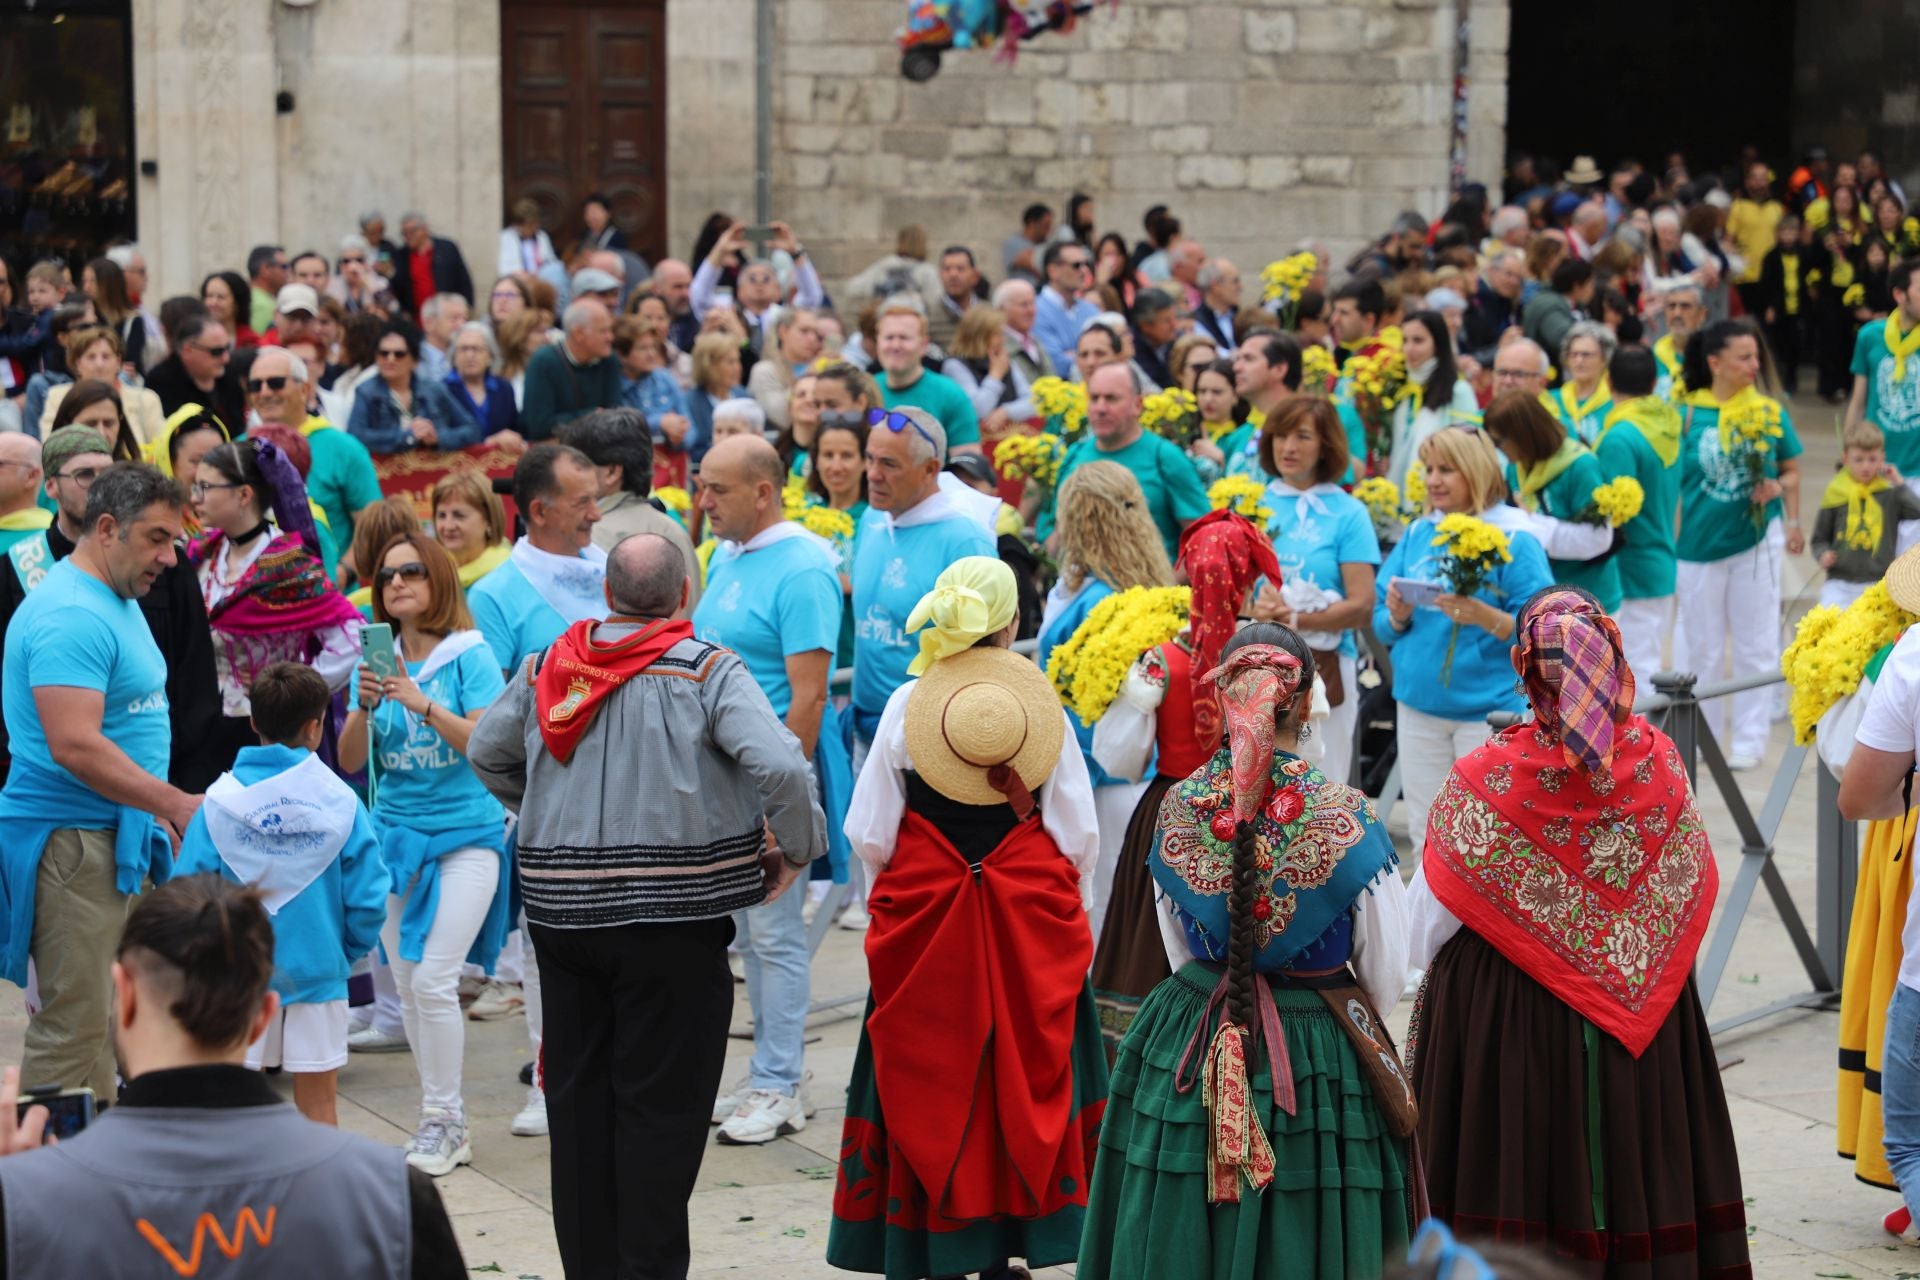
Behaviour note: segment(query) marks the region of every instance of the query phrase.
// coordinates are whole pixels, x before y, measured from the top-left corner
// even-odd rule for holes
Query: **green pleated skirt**
[[[1282,1020],[1294,1077],[1297,1114],[1287,1117],[1276,1105],[1264,1049],[1253,1065],[1252,1093],[1276,1156],[1276,1177],[1266,1191],[1255,1194],[1243,1180],[1240,1204],[1207,1203],[1207,1118],[1199,1085],[1184,1093],[1175,1088],[1175,1075],[1218,978],[1216,970],[1191,962],[1149,994],[1117,1051],[1077,1269],[1078,1280],[1337,1280],[1378,1276],[1388,1262],[1403,1259],[1409,1242],[1407,1144],[1390,1136],[1352,1046],[1318,992],[1277,988],[1272,993]]]

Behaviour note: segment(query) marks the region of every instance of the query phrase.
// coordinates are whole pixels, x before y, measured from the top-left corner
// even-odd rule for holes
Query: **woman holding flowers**
[[[1293,395],[1282,402],[1263,424],[1260,442],[1262,465],[1272,479],[1263,498],[1272,515],[1266,527],[1282,574],[1262,587],[1253,605],[1255,619],[1281,622],[1303,635],[1312,650],[1332,711],[1325,725],[1321,768],[1328,777],[1343,783],[1350,778],[1358,704],[1356,631],[1368,625],[1373,610],[1375,579],[1381,556],[1370,513],[1363,503],[1339,488],[1337,482],[1349,466],[1345,434],[1330,400],[1320,396]]]
[[[1500,393],[1487,407],[1484,434],[1509,460],[1507,483],[1518,505],[1529,515],[1529,528],[1547,552],[1554,581],[1591,591],[1608,611],[1618,610],[1622,599],[1618,571],[1612,559],[1613,524],[1597,510],[1595,494],[1607,482],[1596,456],[1533,396],[1522,390]]]
[[[1498,455],[1483,433],[1448,427],[1428,438],[1420,448],[1428,513],[1415,520],[1383,564],[1375,590],[1374,632],[1391,651],[1397,715],[1397,743],[1410,838],[1417,858],[1425,836],[1428,810],[1453,763],[1486,741],[1489,713],[1525,709],[1506,656],[1516,626],[1514,609],[1553,580],[1543,548],[1525,528],[1525,515],[1502,502],[1505,492]],[[1413,600],[1401,592],[1400,581],[1409,581]],[[1416,605],[1437,587],[1440,593]]]
[[[1691,391],[1679,406],[1682,420],[1680,524],[1674,662],[1677,669],[1694,673],[1702,683],[1777,672],[1780,660],[1781,548],[1798,555],[1806,542],[1801,528],[1798,455],[1803,451],[1784,405],[1757,389],[1763,352],[1758,329],[1745,319],[1716,322],[1695,335],[1688,345],[1684,376]],[[1722,707],[1731,704],[1731,725],[1718,725],[1729,763],[1742,770],[1757,767],[1768,744],[1773,692],[1763,687],[1718,700]]]
[[[1434,1212],[1457,1231],[1547,1242],[1579,1276],[1728,1277],[1751,1275],[1739,1163],[1715,1054],[1691,971],[1715,901],[1717,867],[1678,752],[1668,737],[1631,711],[1636,687],[1616,627],[1587,592],[1556,586],[1524,601],[1506,674],[1519,674],[1533,719],[1496,734],[1454,768],[1434,809],[1424,860],[1410,889],[1412,964],[1426,970],[1415,1050],[1420,1140]]]
[[[1138,482],[1126,468],[1114,462],[1089,461],[1075,470],[1061,488],[1057,510],[1061,577],[1050,594],[1034,660],[1044,672],[1055,650],[1081,631],[1096,607],[1113,594],[1137,587],[1171,587],[1174,573]],[[1124,835],[1144,787],[1141,776],[1110,776],[1093,758],[1092,747],[1096,721],[1074,717],[1074,728],[1093,783],[1100,831],[1100,859],[1094,870],[1091,916],[1094,937],[1098,941]],[[1125,655],[1127,664],[1140,655]]]

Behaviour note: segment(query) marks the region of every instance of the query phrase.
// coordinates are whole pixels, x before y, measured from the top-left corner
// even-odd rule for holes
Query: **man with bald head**
[[[21,432],[0,433],[0,552],[7,552],[17,543],[37,532],[44,532],[52,523],[52,513],[40,507],[37,502],[42,479],[41,442]]]
[[[1118,363],[1097,368],[1088,379],[1088,434],[1067,451],[1061,466],[1055,494],[1075,469],[1093,460],[1115,461],[1133,473],[1145,494],[1148,510],[1161,534],[1170,558],[1176,557],[1179,535],[1187,525],[1209,513],[1212,507],[1195,467],[1183,450],[1159,434],[1144,432],[1140,424],[1141,400],[1128,365]],[[1050,508],[1041,515],[1038,531],[1042,539],[1051,539],[1055,528],[1054,513]]]
[[[714,535],[722,540],[709,565],[706,590],[692,618],[697,636],[737,653],[809,759],[813,755],[827,703],[828,680],[839,635],[842,604],[837,557],[827,544],[784,516],[782,494],[787,471],[774,447],[758,436],[730,436],[716,443],[701,463],[699,504]],[[735,914],[736,936],[754,1015],[755,1050],[747,1075],[718,1097],[712,1115],[724,1144],[762,1144],[804,1128],[812,1108],[804,1093],[803,1047],[810,992],[810,959],[802,893]]]
[[[674,618],[686,599],[687,580],[678,551],[661,536],[642,533],[620,542],[608,558],[600,620],[582,619],[548,648],[519,665],[468,741],[468,761],[489,790],[518,813],[517,854],[528,928],[543,979],[546,1045],[544,1061],[555,1234],[566,1275],[684,1276],[689,1268],[688,1204],[706,1147],[710,1102],[719,1090],[734,999],[726,955],[736,913],[780,900],[827,843],[805,756],[738,655],[694,636],[692,623]]]

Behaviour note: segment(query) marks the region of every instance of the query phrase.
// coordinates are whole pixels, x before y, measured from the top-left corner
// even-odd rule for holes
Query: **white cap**
[[[289,283],[279,290],[276,301],[276,311],[281,314],[294,314],[303,312],[311,316],[318,316],[319,303],[316,291],[309,285],[302,283]]]

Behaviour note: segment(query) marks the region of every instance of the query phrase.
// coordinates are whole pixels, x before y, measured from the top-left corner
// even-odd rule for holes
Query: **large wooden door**
[[[584,196],[597,191],[610,198],[614,222],[625,232],[631,249],[654,261],[664,256],[666,236],[666,0],[502,0],[503,189],[508,206],[528,195],[541,204],[546,228],[563,254],[580,234],[579,207]]]

